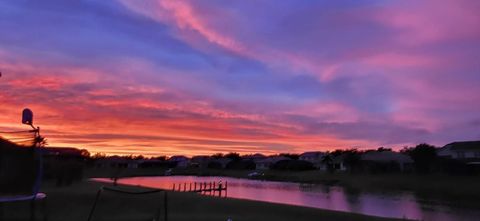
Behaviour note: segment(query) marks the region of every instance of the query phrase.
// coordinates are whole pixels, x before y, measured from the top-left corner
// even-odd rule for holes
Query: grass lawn
[[[174,221],[192,220],[225,221],[230,218],[234,221],[263,221],[267,220],[284,221],[298,221],[317,220],[328,221],[367,220],[371,221],[396,220],[362,215],[309,208],[276,204],[233,199],[211,197],[190,193],[168,192],[169,220]],[[49,211],[49,221],[86,221],[97,191],[102,184],[93,182],[83,181],[68,187],[59,188],[49,183],[45,184],[43,190],[48,196],[47,207]],[[163,207],[163,193],[148,195],[120,195],[115,193],[105,192],[99,203],[93,220],[151,220],[159,207]],[[27,220],[29,210],[28,203],[18,203],[14,204],[4,205],[4,220]],[[144,189],[137,187],[120,187],[125,189],[138,190]]]

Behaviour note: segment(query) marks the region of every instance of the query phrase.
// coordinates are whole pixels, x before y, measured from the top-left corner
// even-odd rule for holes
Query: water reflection
[[[453,207],[447,202],[419,199],[412,194],[407,192],[387,193],[382,193],[362,192],[358,189],[354,188],[346,188],[335,186],[261,181],[221,177],[168,176],[166,177],[139,177],[120,179],[118,182],[122,184],[135,185],[158,188],[171,189],[174,184],[197,182],[206,182],[219,181],[228,182],[228,197],[303,206],[333,210],[351,212],[384,217],[406,218],[430,221],[471,221],[479,219],[480,213],[477,208],[471,208]],[[107,179],[96,179],[107,182],[111,181]]]

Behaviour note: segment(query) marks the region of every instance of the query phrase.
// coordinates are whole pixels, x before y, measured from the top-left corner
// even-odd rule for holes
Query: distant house
[[[345,160],[347,156],[347,154],[343,154],[336,156],[332,157],[332,162],[331,162],[334,169],[340,171],[345,171],[347,170],[347,166],[345,162]]]
[[[178,155],[177,156],[173,156],[168,159],[169,162],[175,163],[176,167],[180,168],[184,168],[188,167],[189,163],[189,158],[184,156]]]
[[[214,159],[209,162],[212,163],[219,165],[219,169],[223,169],[227,167],[228,163],[229,163],[233,160],[232,159],[223,157],[224,158]]]
[[[97,168],[138,168],[140,163],[136,160],[131,159],[127,159],[123,157],[117,156],[111,156],[113,157],[108,157],[96,160],[95,164]]]
[[[257,154],[243,156],[243,158],[242,156],[243,160],[248,160],[255,161],[262,160],[267,158],[268,157],[264,155],[259,153],[255,153]]]
[[[469,164],[480,164],[480,141],[467,141],[463,142],[456,142],[448,144],[438,150],[437,149],[437,154],[439,157],[443,157],[448,158],[459,160],[466,162]]]
[[[208,165],[212,159],[210,156],[195,156],[191,158],[190,162],[190,166],[202,168],[207,168],[208,166]]]
[[[398,166],[398,170],[403,171],[407,170],[412,167],[413,163],[414,163],[413,159],[409,156],[404,154],[391,151],[371,151],[365,153],[361,155],[360,159],[364,165],[368,166],[372,166],[374,165],[378,167],[380,165],[385,165],[389,164],[396,167]],[[390,170],[392,169],[391,167]]]
[[[82,158],[83,156],[84,150],[76,149],[78,148],[66,147],[45,147],[44,150],[44,156],[58,157],[69,158]]]
[[[256,169],[261,170],[266,170],[270,169],[271,166],[276,163],[282,160],[290,160],[292,159],[282,156],[274,156],[262,159],[261,159],[254,161],[256,166]]]
[[[299,156],[299,160],[307,161],[313,164],[315,168],[319,169],[323,167],[323,163],[322,162],[326,154],[323,152],[316,151],[312,152],[307,152],[303,153]]]
[[[167,162],[165,160],[155,159],[150,159],[146,160],[139,160],[137,161],[139,165],[140,168],[162,168],[167,166]]]

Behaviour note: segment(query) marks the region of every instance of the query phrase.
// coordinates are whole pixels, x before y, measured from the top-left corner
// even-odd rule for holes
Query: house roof
[[[449,148],[452,150],[464,150],[462,151],[469,150],[476,150],[480,151],[480,141],[466,141],[462,142],[454,142],[446,145],[442,148]]]
[[[315,157],[324,156],[325,154],[324,152],[316,151],[312,151],[310,152],[305,152],[300,155],[300,157]]]
[[[43,149],[45,149],[48,155],[67,156],[82,156],[82,150],[76,148],[68,147],[47,147]]]
[[[256,153],[256,154],[244,156],[243,158],[246,159],[256,160],[261,159],[268,158],[264,155],[259,153]]]
[[[367,161],[385,162],[394,161],[404,163],[413,163],[413,160],[408,156],[407,155],[391,151],[383,151],[379,152],[375,151],[376,152],[368,152],[362,155],[361,158],[362,160]]]
[[[332,162],[335,163],[340,163],[344,161],[347,156],[347,154],[345,153],[343,153],[337,156],[333,156],[332,158]]]
[[[190,159],[185,156],[178,155],[180,156],[173,156],[168,159],[168,161],[185,161]]]
[[[291,159],[283,156],[272,156],[274,157],[270,157],[263,159],[261,159],[254,162],[256,163],[275,163],[282,160],[289,160]]]
[[[14,143],[1,137],[0,138],[0,148],[15,148],[19,146]]]
[[[191,161],[196,162],[202,162],[207,161],[213,159],[209,156],[202,155],[200,156],[195,156],[191,158]]]
[[[219,163],[226,164],[232,161],[232,159],[228,158],[220,158],[218,159],[214,159],[213,162],[217,162]]]
[[[112,156],[110,157],[103,158],[101,159],[97,159],[96,162],[99,163],[125,163],[136,162],[136,160],[130,159],[124,158],[126,157],[116,156]]]

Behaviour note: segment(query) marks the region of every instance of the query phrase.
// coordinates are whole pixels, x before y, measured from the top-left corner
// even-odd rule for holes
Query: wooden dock
[[[190,192],[203,194],[222,197],[226,197],[227,195],[228,184],[227,182],[223,183],[221,181],[219,182],[199,182],[187,183],[173,184],[172,191],[183,192]]]

